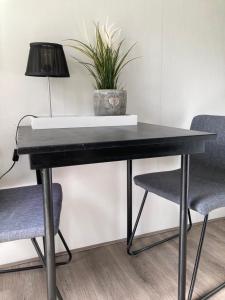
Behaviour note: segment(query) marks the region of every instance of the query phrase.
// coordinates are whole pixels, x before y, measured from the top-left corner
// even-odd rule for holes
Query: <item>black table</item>
[[[181,155],[181,180],[182,184],[181,193],[180,218],[179,261],[178,290],[178,300],[185,300],[186,271],[187,209],[187,204],[189,173],[189,158],[190,154],[199,153],[204,152],[205,142],[215,137],[215,134],[187,130],[148,124],[140,123],[136,126],[105,127],[85,128],[57,129],[33,130],[31,127],[20,127],[18,133],[18,151],[19,155],[29,155],[31,169],[40,171],[43,188],[44,216],[45,222],[46,253],[47,271],[47,278],[48,300],[55,300],[57,296],[58,292],[56,288],[55,252],[53,222],[52,195],[52,168],[94,163],[114,161],[127,160],[127,241],[129,241],[132,230],[132,160],[135,159],[177,155]]]

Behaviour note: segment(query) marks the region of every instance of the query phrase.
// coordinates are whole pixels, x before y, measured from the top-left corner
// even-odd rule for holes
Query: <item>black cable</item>
[[[16,161],[14,161],[10,168],[2,175],[1,174],[0,180],[12,170],[16,163]]]
[[[17,146],[18,144],[18,130],[21,123],[25,118],[29,117],[38,118],[37,116],[29,114],[28,114],[26,115],[25,115],[21,118],[17,124],[15,138],[15,142]]]
[[[13,156],[12,161],[13,159],[13,162],[9,169],[4,173],[0,176],[0,180],[10,172],[14,167],[16,163],[19,159],[19,157],[17,149],[14,149]],[[16,147],[18,144],[18,130],[21,123],[25,118],[30,117],[37,118],[37,116],[33,115],[31,115],[27,114],[29,115],[24,115],[19,121],[17,124],[15,138]]]

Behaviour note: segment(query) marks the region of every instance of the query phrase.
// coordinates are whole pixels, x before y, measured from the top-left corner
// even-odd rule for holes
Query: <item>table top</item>
[[[143,123],[139,123],[135,126],[101,127],[78,128],[56,129],[48,129],[34,130],[29,126],[25,126],[19,127],[18,134],[18,154],[34,154],[49,153],[69,151],[98,149],[115,147],[116,146],[148,145],[172,142],[189,142],[203,140],[207,140],[215,138],[217,134],[182,129],[178,128]]]

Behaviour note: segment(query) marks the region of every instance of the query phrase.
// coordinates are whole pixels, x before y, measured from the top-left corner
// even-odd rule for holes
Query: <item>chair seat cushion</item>
[[[43,210],[42,189],[42,185],[35,185],[33,186],[28,186],[15,188],[5,189],[0,190],[0,242],[12,241],[22,239],[28,239],[36,237],[44,236],[44,223]],[[54,219],[54,230],[55,234],[58,232],[60,217],[62,202],[62,190],[59,184],[55,183],[52,187],[53,187],[53,197]]]
[[[203,215],[207,215],[211,211],[221,207],[225,207],[225,172],[200,166],[196,166],[195,168],[191,168],[190,173],[190,180],[189,189],[188,204],[189,208],[193,209]],[[136,176],[134,180],[136,184],[146,190],[178,204],[180,203],[180,189],[181,181],[180,177],[181,171],[180,169],[178,170],[164,172],[152,173],[141,175]]]

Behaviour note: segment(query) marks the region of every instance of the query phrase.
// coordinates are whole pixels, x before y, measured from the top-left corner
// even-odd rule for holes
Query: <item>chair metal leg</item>
[[[220,291],[224,288],[225,288],[225,282],[221,284],[206,294],[199,299],[200,300],[205,300],[209,299]]]
[[[46,240],[44,235],[42,239],[43,245],[44,257],[46,253]]]
[[[9,269],[4,269],[0,270],[0,274],[12,273],[17,272],[33,270],[43,268],[43,264],[39,265],[37,265],[26,267],[17,268]],[[56,263],[56,267],[68,264],[72,259],[72,254],[68,247],[68,246],[60,230],[59,229],[58,234],[66,250],[68,258],[66,260],[59,262]],[[43,244],[44,248],[45,249],[45,239],[43,236]],[[44,250],[44,252],[46,251]]]
[[[208,219],[208,215],[206,215],[204,219],[204,220],[201,233],[200,239],[197,252],[195,263],[193,272],[192,277],[191,283],[188,296],[188,300],[191,300],[192,298],[193,293],[196,280],[199,265],[202,249],[203,244],[205,236],[205,235]]]
[[[2,269],[0,270],[0,274],[14,273],[17,272],[28,271],[38,269],[43,268],[43,265],[36,265],[34,266],[24,267],[9,269]]]
[[[158,241],[152,244],[136,250],[131,250],[133,241],[139,222],[141,216],[146,200],[148,193],[148,192],[146,189],[138,214],[133,230],[129,241],[127,247],[127,253],[132,256],[134,256],[146,250],[152,249],[152,248],[169,241],[178,237],[179,237],[179,233],[173,235],[160,241]],[[187,230],[188,231],[190,231],[192,227],[192,223],[191,216],[189,208],[188,210],[189,226]]]
[[[72,258],[72,254],[62,234],[60,230],[58,230],[58,234],[66,250],[68,257],[68,259],[64,261],[56,263],[56,266],[65,265],[71,262]]]
[[[193,293],[196,279],[199,265],[201,254],[202,248],[204,241],[205,234],[207,225],[208,217],[208,215],[207,215],[204,220],[201,234],[198,248],[195,263],[192,278],[189,292],[188,296],[188,300],[191,300],[192,298]],[[225,282],[221,283],[223,284],[218,285],[218,286],[199,298],[199,300],[205,300],[209,299],[220,291],[224,288],[225,288]]]

